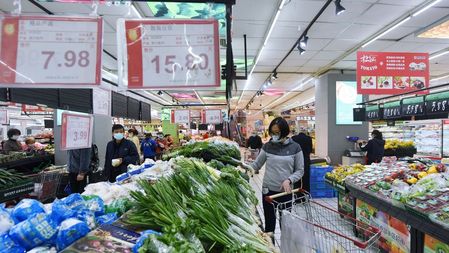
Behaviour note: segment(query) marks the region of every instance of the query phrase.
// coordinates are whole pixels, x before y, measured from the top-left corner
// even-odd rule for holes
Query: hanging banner
[[[204,110],[203,116],[203,120],[202,120],[204,124],[221,124],[223,121],[222,114],[221,110]]]
[[[62,113],[61,148],[63,150],[68,150],[77,149],[90,148],[92,144],[93,116],[89,115],[82,115],[66,113]]]
[[[429,87],[430,78],[429,71],[429,53],[412,53],[378,52],[357,52],[357,90],[359,94],[401,94],[405,92],[417,90]],[[429,92],[419,92],[424,95]]]
[[[6,110],[0,110],[0,124],[5,125],[9,124],[8,113],[8,111]]]
[[[129,89],[180,88],[209,87],[220,87],[219,45],[218,24],[217,20],[119,20],[118,31],[122,33],[121,37],[123,41],[118,42],[124,46],[119,49],[119,79],[122,85],[127,85]]]
[[[402,115],[405,116],[419,116],[424,115],[424,111],[425,105],[424,100],[424,96],[417,96],[419,97],[407,98],[402,99]]]
[[[437,93],[428,95],[425,97],[426,105],[426,113],[428,114],[432,114],[445,113],[449,112],[449,92],[440,92],[442,93]]]
[[[190,110],[172,110],[171,121],[171,123],[181,124],[185,124],[190,123]]]
[[[102,30],[102,18],[38,16],[2,16],[0,20],[1,33],[0,72],[0,84],[7,85],[57,85],[61,86],[68,85],[99,85],[101,81]]]
[[[383,118],[386,119],[394,119],[401,118],[401,101],[395,101],[393,102],[389,102],[384,104],[383,114]]]
[[[110,116],[111,114],[111,108],[110,104],[111,100],[111,92],[103,89],[97,88],[98,89],[93,89],[93,113],[99,115],[105,115]]]

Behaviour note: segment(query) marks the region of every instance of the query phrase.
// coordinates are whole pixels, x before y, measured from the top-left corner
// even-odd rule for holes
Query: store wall
[[[361,125],[336,125],[336,81],[355,81],[356,79],[355,73],[348,74],[334,73],[328,73],[321,77],[316,84],[315,92],[316,120],[316,154],[322,157],[330,156],[333,165],[341,163],[343,154],[346,149],[353,149],[354,144],[346,140],[346,136],[357,136],[364,140],[368,139],[368,123],[364,123]]]

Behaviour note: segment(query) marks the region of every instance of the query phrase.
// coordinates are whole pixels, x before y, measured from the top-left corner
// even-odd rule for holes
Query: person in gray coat
[[[265,200],[265,197],[283,192],[291,192],[293,184],[301,180],[304,173],[304,160],[303,153],[299,144],[295,142],[288,136],[290,132],[289,126],[285,119],[278,117],[271,122],[269,128],[269,133],[271,137],[270,141],[264,144],[257,158],[250,166],[255,171],[259,171],[265,164],[265,172],[262,187],[262,194],[265,223],[265,232],[275,232],[276,220],[275,211],[273,205]],[[291,195],[288,195],[275,200],[285,202],[291,200]]]

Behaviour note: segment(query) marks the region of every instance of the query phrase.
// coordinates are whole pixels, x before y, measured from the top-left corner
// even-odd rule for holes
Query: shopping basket
[[[278,202],[274,199],[288,195],[290,193],[282,193],[266,197],[265,200],[274,205],[276,216],[280,221],[281,227],[281,242],[280,248],[282,253],[308,253],[313,252],[317,253],[371,252],[379,252],[379,248],[377,242],[379,240],[381,233],[380,229],[365,223],[358,221],[351,217],[311,200],[310,194],[302,189],[297,189],[292,191],[292,199],[286,202]],[[357,236],[354,232],[354,228],[358,231]]]
[[[249,148],[245,151],[244,155],[244,159],[245,163],[250,163],[254,161],[257,157],[259,153],[259,149],[253,149]]]
[[[37,174],[34,179],[35,185],[35,194],[40,201],[45,202],[46,200],[50,200],[56,197],[56,195],[62,176],[66,171],[66,167],[56,169],[47,171],[45,170]]]

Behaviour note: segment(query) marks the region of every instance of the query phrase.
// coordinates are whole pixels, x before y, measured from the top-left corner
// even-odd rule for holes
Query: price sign
[[[172,123],[181,124],[185,124],[190,123],[190,110],[174,110],[172,114]]]
[[[105,115],[111,115],[110,110],[111,92],[107,90],[104,90],[99,88],[97,89],[93,89],[93,112],[94,114]]]
[[[369,121],[376,120],[380,120],[382,118],[381,111],[378,105],[374,106],[370,106],[366,108],[366,119]]]
[[[119,66],[124,66],[123,71],[119,71],[119,80],[127,80],[128,89],[157,88],[215,87],[220,86],[219,41],[217,20],[188,20],[125,20],[120,21],[123,33],[123,45],[126,45],[119,57]]]
[[[0,84],[61,85],[75,84],[94,85],[99,85],[101,81],[102,28],[102,18],[78,18],[35,16],[7,16],[0,21],[1,33],[1,51],[0,58],[3,64],[0,64]]]
[[[0,110],[0,124],[5,125],[9,124],[8,115],[8,111],[6,110]]]
[[[425,96],[426,106],[426,113],[428,114],[432,114],[445,113],[449,112],[449,92],[443,92],[439,93],[433,94]]]
[[[75,114],[63,113],[62,116],[62,122],[61,145],[61,149],[64,150],[80,149],[85,148],[90,148],[92,144],[93,117],[90,115],[79,115]]]
[[[393,102],[385,103],[384,105],[383,114],[383,118],[386,119],[392,119],[401,118],[401,101],[395,101]]]
[[[419,116],[424,115],[424,111],[425,105],[424,100],[424,96],[417,96],[419,97],[407,98],[403,99],[401,109],[402,107],[402,115],[405,116]]]
[[[206,124],[218,124],[222,123],[222,114],[221,110],[206,110],[205,109],[204,118],[203,122]]]

